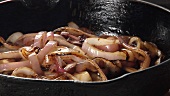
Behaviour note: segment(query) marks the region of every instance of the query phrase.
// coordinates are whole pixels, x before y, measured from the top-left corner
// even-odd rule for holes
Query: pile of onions
[[[3,44],[0,48],[0,73],[15,76],[26,78],[44,79],[53,80],[65,80],[90,81],[104,81],[115,78],[124,74],[128,72],[134,72],[145,69],[156,64],[159,64],[163,58],[162,52],[158,49],[156,45],[150,42],[142,41],[139,37],[131,36],[97,36],[93,35],[91,31],[86,28],[79,28],[75,23],[71,22],[68,27],[62,27],[50,32],[43,31],[36,33],[23,34],[20,32],[13,33],[6,41],[3,37],[0,37],[0,42]]]

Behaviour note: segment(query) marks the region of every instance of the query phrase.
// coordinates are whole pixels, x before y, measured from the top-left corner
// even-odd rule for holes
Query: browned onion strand
[[[2,43],[0,47],[0,70],[1,74],[6,73],[9,75],[27,78],[43,79],[56,80],[73,80],[89,82],[94,81],[104,81],[115,78],[129,72],[134,72],[138,71],[143,70],[151,66],[158,64],[162,61],[163,57],[162,52],[158,49],[156,45],[150,42],[144,41],[140,38],[135,36],[96,36],[89,33],[93,33],[89,29],[82,27],[77,26],[74,22],[70,22],[68,27],[62,27],[50,32],[43,31],[36,33],[23,34],[20,32],[13,33],[6,41],[3,37],[0,37],[0,42]]]

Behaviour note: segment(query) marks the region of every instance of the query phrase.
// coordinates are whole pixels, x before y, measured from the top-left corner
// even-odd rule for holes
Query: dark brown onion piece
[[[95,61],[103,71],[108,78],[113,78],[119,75],[121,70],[120,67],[119,67],[115,64],[111,62],[108,60],[101,58],[96,58],[92,60]]]

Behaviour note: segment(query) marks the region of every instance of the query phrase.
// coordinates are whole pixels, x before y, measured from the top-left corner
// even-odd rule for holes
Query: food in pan
[[[91,31],[86,28],[79,28],[75,23],[71,22],[68,27],[61,27],[53,31],[49,32],[45,31],[37,32],[33,33],[23,34],[20,32],[13,33],[6,41],[3,37],[0,37],[1,46],[0,49],[1,53],[0,54],[0,73],[3,74],[15,76],[19,77],[39,79],[56,80],[73,80],[89,82],[94,81],[104,81],[115,78],[129,72],[134,72],[138,71],[143,70],[149,67],[160,63],[163,57],[162,52],[158,49],[156,45],[150,42],[142,41],[140,37],[134,36],[110,36],[104,35],[98,36],[94,35],[92,31]]]

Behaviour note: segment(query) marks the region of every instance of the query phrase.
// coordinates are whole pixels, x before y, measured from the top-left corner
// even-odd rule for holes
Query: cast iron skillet
[[[38,80],[15,77],[3,75],[0,75],[0,96],[30,96],[34,95],[41,96],[163,96],[167,91],[170,87],[170,61],[169,57],[170,49],[170,11],[157,5],[151,3],[139,1],[117,0],[73,0],[70,5],[70,0],[61,0],[52,8],[46,10],[36,7],[32,7],[26,8],[21,2],[13,1],[0,4],[0,35],[6,38],[12,33],[18,31],[25,33],[34,32],[38,32],[44,30],[48,31],[53,30],[58,27],[65,26],[68,22],[73,21],[82,26],[87,27],[94,31],[97,35],[105,33],[106,34],[133,35],[141,37],[144,40],[150,41],[157,44],[160,49],[164,52],[166,57],[164,61],[159,65],[149,68],[143,71],[132,73],[126,74],[120,77],[104,82],[99,82],[89,83],[69,81],[58,81]]]

